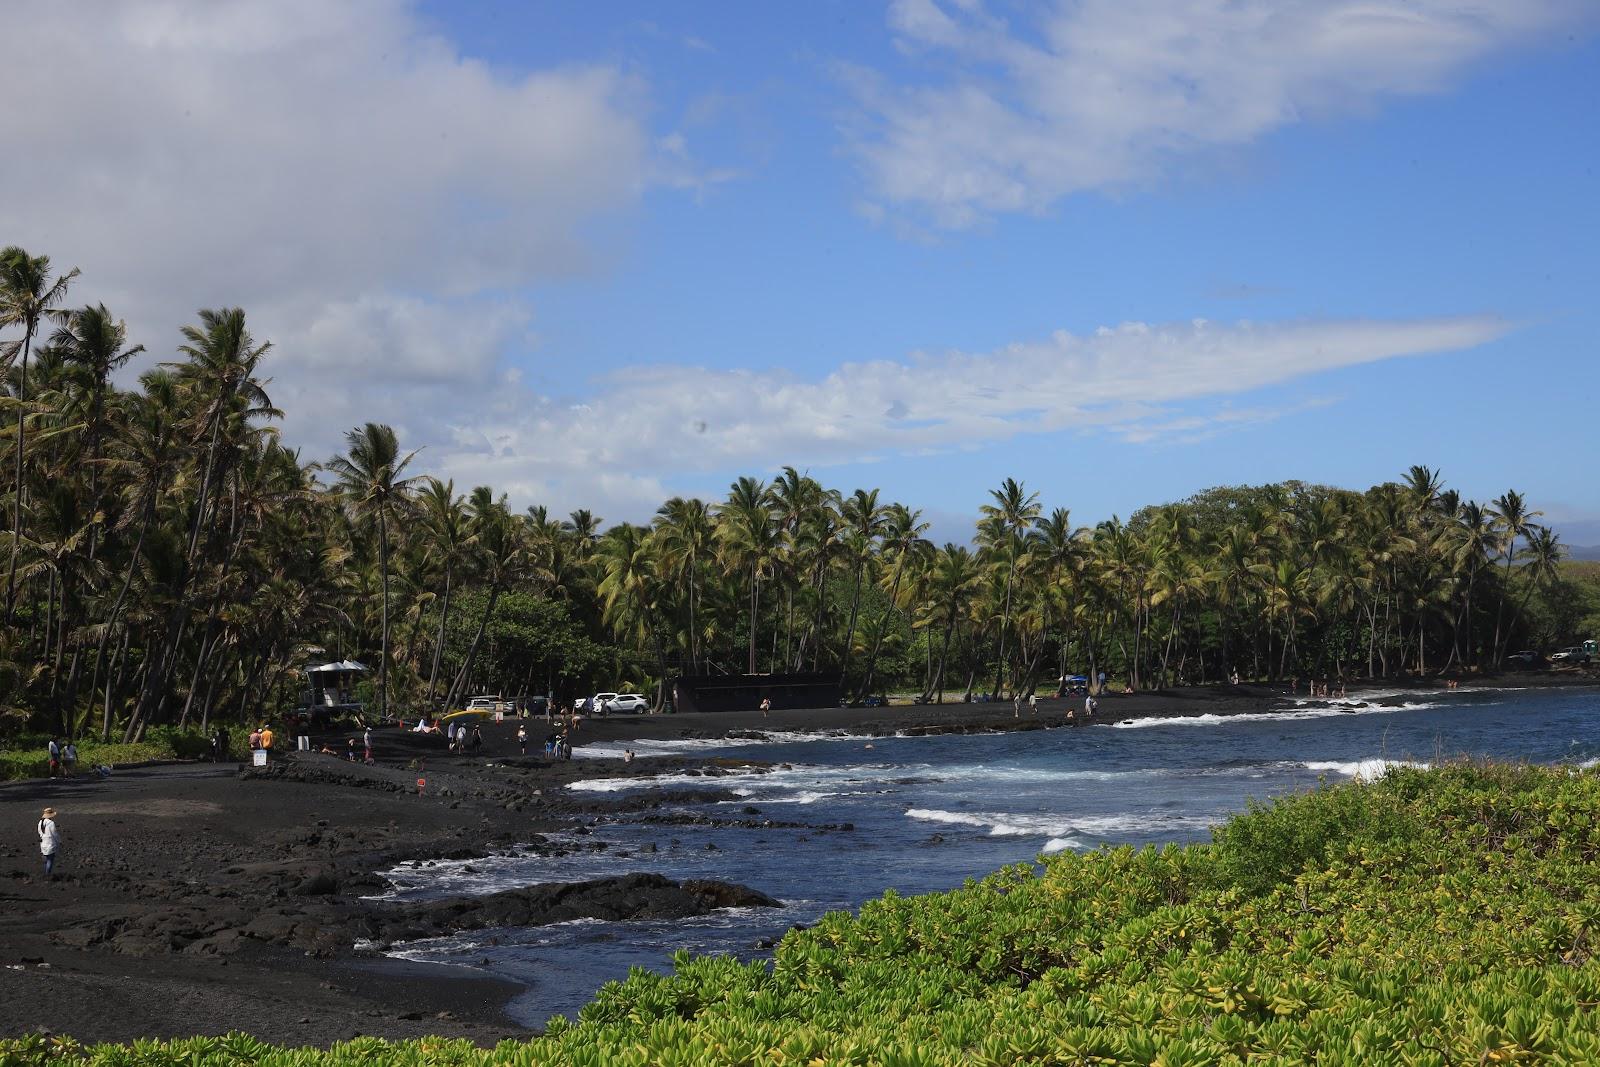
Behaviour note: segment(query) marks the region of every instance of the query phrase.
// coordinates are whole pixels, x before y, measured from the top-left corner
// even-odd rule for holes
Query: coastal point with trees
[[[932,544],[920,509],[866,488],[844,491],[796,468],[737,479],[723,499],[670,498],[648,523],[611,522],[583,509],[559,518],[538,504],[517,510],[492,486],[461,487],[427,474],[427,458],[378,421],[350,429],[342,455],[305,458],[279,435],[271,391],[272,343],[251,335],[243,309],[200,310],[172,354],[124,386],[113,375],[145,348],[103,304],[76,304],[80,274],[15,246],[0,251],[0,303],[8,415],[4,625],[0,648],[7,730],[136,743],[154,727],[198,732],[281,717],[303,698],[306,667],[320,658],[361,660],[374,666],[362,693],[377,718],[426,715],[461,706],[471,693],[584,695],[601,686],[630,685],[664,711],[673,675],[830,672],[851,701],[891,692],[920,703],[1053,692],[1061,677],[1106,675],[1117,687],[1143,691],[1227,681],[1461,676],[1502,670],[1510,653],[1580,642],[1600,625],[1600,588],[1591,565],[1563,563],[1563,545],[1520,492],[1467,501],[1424,465],[1363,491],[1291,482],[1217,489],[1085,526],[1051,501],[1056,491],[1006,479],[981,502],[970,541]]]

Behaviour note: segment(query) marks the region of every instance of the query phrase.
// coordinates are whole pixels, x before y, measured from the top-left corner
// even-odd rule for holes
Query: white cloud
[[[855,70],[849,76],[867,112],[856,145],[877,202],[910,206],[946,226],[963,226],[994,213],[1040,210],[1074,192],[1115,189],[1156,179],[1196,152],[1243,145],[1295,122],[1367,109],[1385,98],[1441,90],[1475,60],[1594,18],[1594,5],[1572,0],[1059,0],[1043,15],[1019,27],[989,13],[979,0],[893,0],[888,21],[903,54],[937,72],[926,84],[896,85],[877,73]]]
[[[638,117],[647,104],[642,85],[616,68],[597,64],[514,74],[466,57],[426,28],[401,0],[209,0],[205,3],[146,1],[0,5],[0,38],[16,45],[0,68],[0,140],[9,150],[0,176],[0,239],[84,269],[73,298],[104,300],[159,359],[169,354],[197,307],[243,306],[258,339],[272,339],[273,398],[288,411],[287,438],[320,456],[358,419],[421,422],[449,404],[471,410],[505,384],[500,358],[508,343],[526,340],[532,312],[509,294],[533,282],[592,269],[598,256],[591,224],[627,210],[658,168],[650,134]],[[679,151],[669,160],[677,182],[692,178],[692,161]]]
[[[1318,398],[1278,409],[1259,404],[1235,409],[1229,399],[1343,367],[1475,347],[1503,335],[1506,325],[1490,317],[1417,320],[1215,324],[1203,321],[1159,326],[1131,322],[1082,336],[1064,333],[983,353],[918,353],[905,360],[847,364],[814,381],[779,371],[720,370],[688,366],[640,366],[605,377],[580,405],[513,391],[502,406],[458,427],[453,444],[428,457],[463,483],[488,482],[511,491],[514,498],[544,500],[558,511],[590,505],[612,519],[643,519],[670,492],[664,486],[692,483],[715,495],[722,487],[712,473],[770,471],[786,463],[814,467],[866,461],[870,456],[923,455],[1046,433],[1093,429],[1136,443],[1193,440],[1262,423],[1329,402]]]

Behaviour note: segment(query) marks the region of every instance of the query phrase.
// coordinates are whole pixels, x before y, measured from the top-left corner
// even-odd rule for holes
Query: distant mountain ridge
[[[1594,546],[1568,546],[1568,559],[1580,561],[1600,561],[1600,545]]]

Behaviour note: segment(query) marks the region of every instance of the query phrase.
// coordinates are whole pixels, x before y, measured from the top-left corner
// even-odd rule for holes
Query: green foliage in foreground
[[[1325,1064],[1600,1063],[1600,964],[1592,958],[1600,926],[1600,776],[1588,770],[1458,765],[1433,771],[1397,769],[1380,783],[1343,785],[1257,807],[1216,832],[1214,845],[1051,856],[1038,867],[1019,865],[953,892],[906,899],[893,895],[784,938],[771,964],[680,956],[670,977],[638,972],[601,990],[576,1023],[554,1018],[545,1037],[481,1051],[459,1041],[353,1042],[325,1051],[272,1049],[239,1037],[79,1049],[38,1040],[0,1042],[0,1060],[26,1064],[81,1057],[98,1064],[557,1064],[567,1067],[756,1064],[956,1065],[961,1064]]]

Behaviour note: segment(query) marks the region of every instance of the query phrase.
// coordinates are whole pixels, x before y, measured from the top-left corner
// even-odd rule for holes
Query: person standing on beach
[[[74,774],[78,756],[77,750],[74,742],[70,738],[66,743],[62,753],[64,777],[70,777]]]
[[[528,734],[526,725],[519,724],[516,734],[516,739],[519,746],[520,755],[526,756],[526,745]]]
[[[1038,698],[1036,693],[1030,693],[1028,700],[1031,715],[1037,716]]]
[[[263,724],[261,731],[260,744],[261,748],[270,752],[273,745],[274,736],[269,724]]]
[[[1020,718],[1021,697],[1020,693],[1014,693],[1012,702],[1013,704],[1014,718]]]
[[[364,752],[364,763],[369,764],[374,763],[373,754],[372,731],[370,726],[364,728],[363,738]]]
[[[46,807],[43,811],[37,827],[44,869],[44,876],[47,881],[53,879],[54,866],[60,847],[60,836],[55,820],[56,810],[52,807]]]
[[[61,747],[57,738],[53,737],[49,740],[47,748],[49,777],[56,778],[61,766]]]
[[[1091,694],[1086,696],[1084,704],[1084,716],[1085,720],[1091,720],[1093,717],[1097,708],[1097,702],[1094,696]]]
[[[771,707],[771,699],[764,696],[760,703],[760,710],[764,718],[768,717]]]

